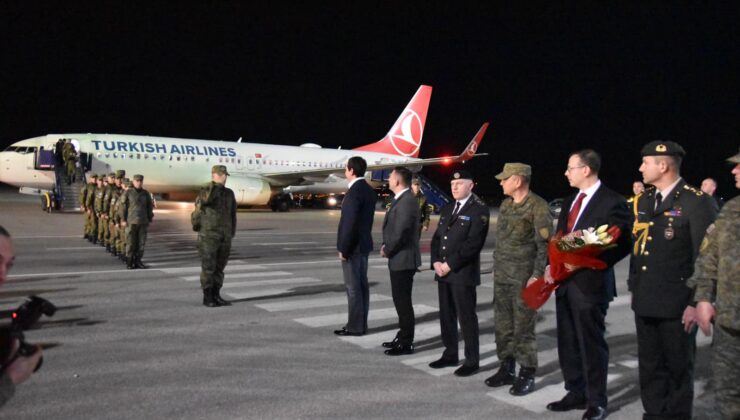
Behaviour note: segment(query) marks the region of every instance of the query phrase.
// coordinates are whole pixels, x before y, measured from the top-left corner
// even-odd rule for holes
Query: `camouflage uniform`
[[[224,269],[227,263],[230,252],[232,239],[235,234],[236,224],[236,201],[233,191],[221,184],[212,182],[199,192],[195,205],[195,212],[199,212],[198,248],[202,263],[202,269],[200,277],[201,285],[203,290],[211,289],[217,292],[222,287],[224,278]]]
[[[431,212],[427,203],[426,196],[420,191],[416,196],[419,204],[420,210],[420,233],[422,229],[428,229],[430,221],[430,214]]]
[[[112,197],[117,187],[114,185],[115,174],[111,172],[108,176],[108,183],[104,190],[102,209],[105,221],[104,228],[105,229],[103,238],[106,249],[110,251],[112,236],[112,229],[110,217],[110,206]]]
[[[104,246],[104,233],[106,229],[107,222],[103,216],[103,203],[106,186],[104,182],[100,183],[101,179],[100,177],[98,180],[98,185],[95,192],[94,201],[94,209],[96,217],[97,239],[98,243]],[[106,175],[102,175],[103,179]]]
[[[79,199],[80,208],[83,213],[83,237],[87,239],[89,232],[89,215],[87,214],[85,205],[86,201],[87,194],[89,190],[88,186],[91,184],[86,183],[80,188]]]
[[[118,225],[120,222],[120,218],[118,212],[120,198],[123,192],[122,187],[114,186],[110,196],[109,212],[108,213],[110,225],[110,244],[111,252],[115,255],[117,255],[119,251],[120,235],[122,229]]]
[[[97,218],[95,213],[94,204],[97,187],[97,175],[95,175],[92,182],[87,185],[87,191],[85,197],[85,208],[87,215],[86,223],[87,225],[88,240],[92,242],[96,240],[97,236]]]
[[[77,158],[77,154],[75,149],[71,142],[69,142],[64,144],[63,151],[63,157],[65,162],[66,172],[66,180],[68,184],[75,181],[75,176]]]
[[[525,305],[521,297],[521,292],[530,278],[543,276],[547,255],[547,242],[552,231],[553,221],[546,201],[531,191],[521,203],[514,203],[512,198],[505,199],[500,208],[496,229],[496,246],[494,250],[494,300],[495,334],[498,358],[502,361],[509,357],[519,361],[522,367],[537,368],[537,351],[535,333],[536,312]]]
[[[150,193],[142,188],[129,188],[122,197],[119,206],[119,216],[122,222],[127,222],[126,233],[126,238],[127,244],[126,255],[129,260],[129,269],[135,265],[139,268],[144,268],[141,259],[143,255],[146,241],[148,224],[153,220],[153,205]],[[134,180],[143,180],[142,175],[134,175]]]
[[[740,239],[740,197],[736,197],[725,204],[716,221],[704,240],[699,257],[696,262],[694,273],[687,285],[695,287],[694,298],[696,302],[713,302],[716,310],[712,351],[712,366],[716,399],[720,412],[725,419],[740,419],[740,389],[737,385],[737,380],[740,376],[740,248],[737,243]]]

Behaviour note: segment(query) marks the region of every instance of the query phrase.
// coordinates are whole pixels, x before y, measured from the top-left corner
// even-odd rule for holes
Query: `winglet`
[[[464,150],[455,160],[464,162],[471,159],[475,156],[482,139],[486,132],[490,122],[484,122],[482,126],[468,145]]]

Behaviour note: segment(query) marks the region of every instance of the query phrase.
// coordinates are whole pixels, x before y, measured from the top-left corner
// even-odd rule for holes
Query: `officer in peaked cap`
[[[233,191],[225,186],[229,173],[225,165],[214,165],[211,171],[212,181],[200,190],[195,202],[195,208],[191,217],[193,229],[198,232],[198,248],[202,263],[202,268],[200,278],[203,295],[203,305],[210,307],[228,306],[232,304],[222,298],[220,294],[224,279],[224,270],[230,254],[232,239],[235,235],[236,225],[236,211],[237,205]]]
[[[686,153],[679,144],[669,141],[652,141],[642,148],[642,163],[639,169],[645,183],[652,185],[632,201],[634,220],[632,232],[632,249],[628,287],[632,294],[632,306],[635,316],[638,346],[640,390],[646,418],[691,418],[692,414],[696,323],[696,311],[691,289],[687,286],[704,234],[717,215],[716,205],[709,197],[683,180],[680,175],[681,162]]]
[[[487,236],[490,213],[488,207],[472,193],[474,185],[472,173],[464,170],[454,172],[451,179],[451,191],[455,201],[446,205],[441,209],[439,222],[431,242],[431,264],[438,285],[441,335],[445,349],[440,359],[429,364],[433,369],[458,365],[458,340],[457,325],[459,320],[465,344],[465,363],[454,372],[458,376],[470,376],[479,370],[479,331],[476,310],[476,288],[480,283],[480,253]]]

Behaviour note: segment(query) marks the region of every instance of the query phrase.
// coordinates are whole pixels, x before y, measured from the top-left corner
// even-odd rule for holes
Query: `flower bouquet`
[[[548,254],[550,265],[550,273],[556,282],[552,283],[545,282],[544,277],[539,277],[531,284],[522,290],[522,297],[526,305],[534,310],[539,309],[549,298],[553,290],[557,288],[561,282],[568,278],[576,271],[566,268],[566,264],[579,268],[600,269],[605,269],[607,264],[596,257],[604,251],[615,246],[621,232],[617,226],[602,225],[597,228],[590,228],[571,232],[566,235],[558,234],[548,242]]]

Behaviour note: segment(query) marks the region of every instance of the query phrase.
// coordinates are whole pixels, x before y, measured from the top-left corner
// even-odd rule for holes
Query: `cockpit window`
[[[17,152],[21,154],[25,154],[34,153],[37,148],[38,147],[30,146],[26,147],[22,146],[19,146]]]
[[[14,152],[19,148],[16,146],[8,146],[7,148],[2,151],[6,152]]]

